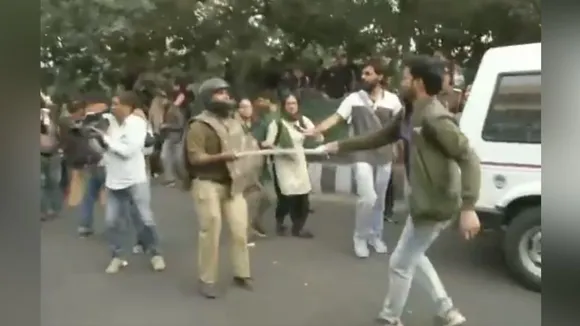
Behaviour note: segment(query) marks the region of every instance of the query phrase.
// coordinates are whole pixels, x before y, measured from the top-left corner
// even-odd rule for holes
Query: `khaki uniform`
[[[259,172],[258,156],[244,157],[231,162],[222,162],[195,166],[195,177],[193,181],[191,191],[199,223],[198,250],[198,260],[199,280],[207,284],[212,284],[216,282],[218,274],[219,248],[219,240],[222,223],[222,217],[228,221],[231,233],[232,243],[231,253],[235,277],[250,278],[249,254],[247,244],[248,212],[247,204],[243,194],[245,189],[255,181]],[[186,138],[188,161],[193,162],[198,156],[218,154],[222,152],[238,152],[255,149],[255,143],[249,140],[239,122],[231,118],[222,119],[209,112],[205,111],[192,120]]]

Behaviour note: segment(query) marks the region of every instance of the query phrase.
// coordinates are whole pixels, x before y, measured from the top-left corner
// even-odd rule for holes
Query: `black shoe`
[[[253,291],[253,283],[251,278],[238,277],[234,277],[233,280],[234,285],[241,288],[249,291]]]
[[[314,236],[310,231],[306,230],[302,229],[304,230],[293,230],[292,232],[292,236],[304,239],[312,239]]]
[[[276,232],[278,236],[285,236],[287,231],[287,227],[282,224],[277,224],[276,228]]]
[[[208,299],[213,299],[217,298],[217,293],[215,289],[215,285],[199,281],[198,290],[200,294],[204,297]]]

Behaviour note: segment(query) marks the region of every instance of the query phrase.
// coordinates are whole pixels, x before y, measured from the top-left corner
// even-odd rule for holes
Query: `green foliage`
[[[223,63],[228,60],[236,72],[235,84],[245,84],[258,77],[257,72],[267,58],[274,56],[289,64],[304,60],[311,63],[317,58],[328,58],[337,50],[345,51],[354,58],[377,53],[396,58],[409,51],[412,38],[418,51],[429,52],[439,49],[452,54],[458,61],[469,69],[476,67],[483,53],[491,46],[539,41],[541,37],[541,16],[539,0],[337,0],[331,2],[318,0],[208,0],[202,1],[180,0],[41,0],[41,73],[43,86],[59,90],[110,86],[123,74],[143,71],[172,74],[183,72],[198,79],[223,72]]]

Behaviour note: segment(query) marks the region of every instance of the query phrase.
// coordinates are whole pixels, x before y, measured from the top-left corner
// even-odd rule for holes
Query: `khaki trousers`
[[[219,248],[222,221],[222,217],[227,220],[231,234],[231,254],[234,276],[246,278],[250,277],[249,251],[247,245],[248,212],[246,200],[242,194],[231,195],[229,187],[215,182],[195,179],[192,185],[192,194],[199,225],[198,246],[198,271],[200,281],[209,284],[215,283],[218,276]]]

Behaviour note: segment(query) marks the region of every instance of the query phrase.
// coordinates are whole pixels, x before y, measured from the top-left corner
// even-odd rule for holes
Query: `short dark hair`
[[[122,91],[118,93],[117,97],[120,104],[128,106],[133,110],[139,107],[141,102],[139,96],[133,91]]]
[[[443,77],[445,73],[445,62],[440,59],[429,56],[421,55],[416,55],[407,58],[404,62],[404,66],[408,67],[411,75],[413,79],[421,79],[425,87],[425,90],[428,95],[433,96],[439,94],[442,89]]]

